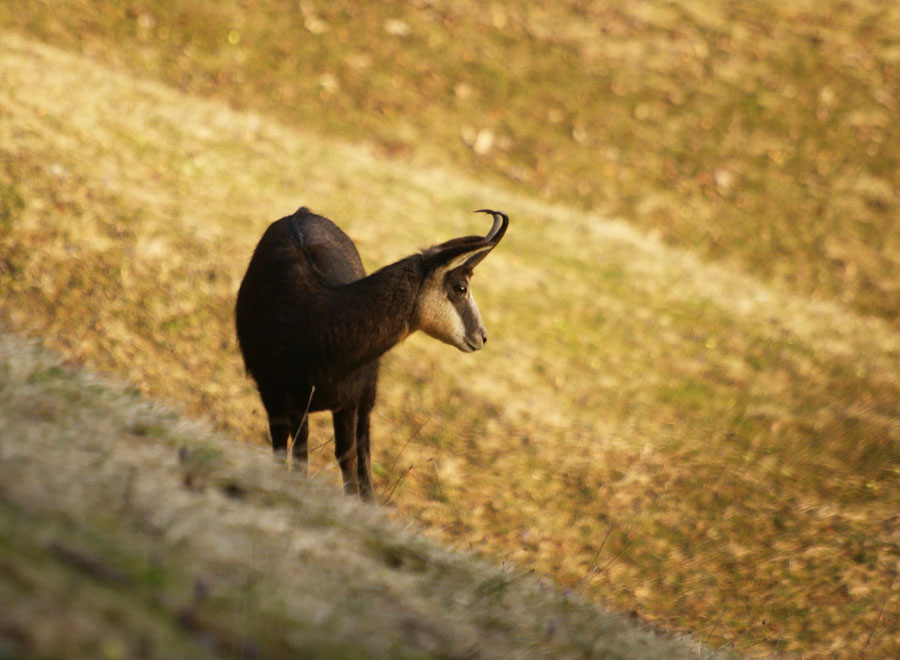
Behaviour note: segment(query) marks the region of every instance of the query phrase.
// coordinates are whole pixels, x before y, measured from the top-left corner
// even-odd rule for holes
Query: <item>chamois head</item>
[[[429,335],[466,352],[481,350],[487,339],[486,331],[476,303],[469,288],[469,282],[474,268],[499,242],[505,233],[508,225],[508,215],[491,210],[483,209],[476,212],[490,213],[494,219],[493,226],[486,236],[469,236],[454,239],[427,249],[423,253],[425,276],[416,303],[414,318],[414,329],[421,329]]]

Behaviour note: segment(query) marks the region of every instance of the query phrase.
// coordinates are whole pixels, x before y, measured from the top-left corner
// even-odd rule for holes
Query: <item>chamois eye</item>
[[[461,284],[457,284],[453,286],[453,289],[455,293],[461,296],[465,295],[467,292],[467,287]]]

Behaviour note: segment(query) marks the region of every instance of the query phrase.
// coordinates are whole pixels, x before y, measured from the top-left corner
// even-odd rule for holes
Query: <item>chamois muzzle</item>
[[[486,330],[478,308],[473,296],[470,294],[466,306],[461,314],[465,331],[465,337],[462,345],[458,347],[465,352],[474,352],[482,349],[487,340]]]

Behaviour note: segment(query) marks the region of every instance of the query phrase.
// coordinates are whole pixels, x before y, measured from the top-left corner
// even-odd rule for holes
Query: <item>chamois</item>
[[[273,452],[286,452],[289,437],[294,438],[292,453],[306,471],[308,430],[307,412],[332,411],[336,457],[341,469],[345,493],[371,501],[373,494],[370,459],[369,419],[375,400],[380,356],[417,329],[466,353],[481,350],[488,337],[468,284],[474,268],[500,241],[509,225],[506,214],[485,209],[478,211],[493,215],[494,223],[486,236],[464,236],[431,247],[393,263],[367,276],[353,241],[331,221],[304,208],[269,225],[256,247],[236,297],[236,330],[246,369],[255,381],[267,415]]]

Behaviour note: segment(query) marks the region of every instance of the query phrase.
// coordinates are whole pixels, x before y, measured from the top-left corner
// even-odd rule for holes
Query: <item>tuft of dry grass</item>
[[[3,92],[0,98],[0,318],[9,327],[39,335],[73,361],[115,374],[240,438],[261,442],[265,426],[253,387],[242,372],[231,328],[234,292],[254,244],[266,224],[303,203],[337,220],[356,241],[369,269],[475,226],[470,211],[488,205],[510,213],[513,224],[504,243],[482,266],[474,283],[492,339],[485,353],[464,357],[416,336],[387,358],[374,427],[374,469],[380,490],[392,487],[397,516],[419,519],[439,540],[541,571],[574,588],[590,577],[587,593],[648,620],[743,652],[854,655],[890,656],[899,644],[895,590],[900,553],[896,512],[900,503],[900,334],[891,322],[832,300],[814,300],[702,258],[631,227],[564,204],[543,201],[445,169],[382,158],[371,150],[229,107],[3,32],[0,47]],[[314,482],[338,483],[327,447],[312,460]],[[330,435],[320,419],[313,426],[313,443]],[[403,448],[426,419],[429,424]]]

